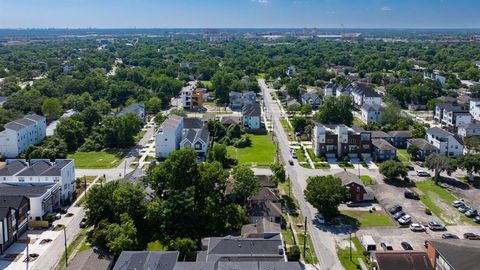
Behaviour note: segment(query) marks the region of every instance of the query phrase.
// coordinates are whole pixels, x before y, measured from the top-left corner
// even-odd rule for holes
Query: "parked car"
[[[414,163],[418,166],[423,167],[424,166],[423,162],[419,161],[417,161]]]
[[[88,224],[87,223],[87,218],[82,218],[82,219],[79,225],[80,228],[86,228]]]
[[[58,214],[55,214],[54,218],[57,220],[61,219],[61,213],[56,213]]]
[[[381,245],[381,246],[385,251],[389,250],[393,250],[393,249],[392,245],[388,242],[384,241],[382,241],[380,245]]]
[[[451,233],[445,233],[443,234],[442,235],[442,239],[458,239],[460,238],[456,235]]]
[[[424,247],[427,248],[428,248],[429,244],[429,240],[425,240],[424,243]]]
[[[477,216],[473,218],[473,221],[478,224],[480,224],[480,215],[477,215]]]
[[[293,166],[294,164],[293,160],[289,160],[289,164]]]
[[[402,211],[402,206],[401,206],[397,204],[394,205],[390,208],[389,209],[390,214],[392,214],[392,215],[400,211]]]
[[[319,224],[325,224],[325,219],[323,215],[321,213],[317,213],[315,216],[315,221]]]
[[[444,225],[435,221],[432,221],[428,223],[428,227],[433,231],[438,230],[444,230],[446,229]]]
[[[297,156],[295,152],[294,153],[293,151],[292,156],[293,159],[297,159]]]
[[[469,209],[470,211],[470,207],[466,205],[462,205],[464,206],[460,206],[458,209],[459,212],[464,213],[468,211]]]
[[[465,239],[474,240],[480,240],[480,235],[478,235],[474,233],[464,233],[463,236]]]
[[[478,212],[477,214],[477,210],[471,208],[471,209],[466,212],[465,213],[466,216],[471,218],[477,216]]]
[[[420,200],[418,199],[420,199],[418,194],[417,193],[410,190],[408,190],[404,192],[404,197],[408,199]]]
[[[431,176],[430,173],[426,172],[427,171],[418,170],[417,172],[417,176],[422,177],[429,177]]]
[[[346,203],[347,207],[360,207],[362,203],[363,202],[354,202],[350,201]]]
[[[411,216],[407,215],[405,215],[399,219],[398,218],[398,222],[402,225],[405,225],[411,223]]]
[[[404,250],[413,250],[413,248],[409,243],[404,241],[405,242],[401,242],[401,245]]]
[[[406,213],[402,211],[400,211],[396,213],[393,215],[393,217],[396,221],[397,220],[406,215]]]
[[[416,223],[413,223],[409,225],[410,230],[414,232],[421,232],[425,231],[425,227],[420,224]]]
[[[458,201],[453,201],[452,204],[453,207],[458,208],[465,205],[463,201],[460,201],[456,200]]]
[[[60,213],[62,214],[66,214],[68,209],[67,207],[63,207],[61,208],[60,209]]]

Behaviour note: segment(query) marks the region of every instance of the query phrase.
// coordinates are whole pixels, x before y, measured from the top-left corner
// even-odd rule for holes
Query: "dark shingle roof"
[[[57,160],[55,164],[49,169],[41,174],[43,176],[61,176],[61,170],[66,166],[72,162],[74,162],[71,160]]]
[[[268,217],[282,217],[281,205],[282,204],[269,201],[252,201],[247,204],[246,209],[247,215],[253,217],[261,217],[259,216]]]
[[[479,260],[480,256],[480,241],[468,240],[452,239],[447,240],[431,240],[431,244],[444,259],[456,270],[463,270],[478,269]]]
[[[436,137],[443,138],[447,137],[452,135],[452,136],[454,135],[442,129],[437,127],[434,127],[427,130],[427,134],[430,134]]]
[[[12,176],[19,172],[29,166],[28,165],[26,162],[19,160],[14,160],[6,165],[4,168],[0,169],[0,176]]]
[[[426,252],[412,251],[376,251],[375,255],[379,268],[379,269],[398,270],[433,270],[432,266]]]
[[[394,147],[389,143],[385,140],[383,139],[372,139],[372,142],[373,146],[381,150],[385,150],[396,151],[396,148]]]
[[[388,134],[382,131],[372,131],[371,133],[371,137],[372,139],[381,138],[388,138],[392,137]]]
[[[391,131],[387,133],[392,137],[397,138],[411,138],[412,136],[412,132],[410,131]]]
[[[211,237],[209,241],[207,261],[218,261],[218,259],[224,256],[230,257],[246,257],[244,256],[253,257],[280,257],[282,260],[284,256],[279,254],[279,247],[283,246],[280,238],[262,239],[264,238],[245,238],[223,237]]]
[[[100,249],[94,248],[96,249],[90,249],[77,253],[66,269],[67,270],[105,270],[109,269],[110,264],[112,263],[113,259],[106,251]]]
[[[39,116],[35,114],[29,114],[31,115],[27,115],[20,119],[15,120],[5,124],[4,127],[7,129],[9,129],[17,131],[22,129],[30,125],[32,125],[39,121],[43,121],[46,119],[42,116]]]
[[[459,126],[459,127],[467,129],[480,129],[480,123],[470,123],[468,124],[464,124]]]
[[[421,138],[417,138],[413,139],[409,139],[406,141],[412,145],[414,145],[417,147],[421,150],[438,150],[436,147],[431,144],[426,140]]]
[[[33,197],[33,198],[42,196],[49,189],[56,185],[55,183],[17,183],[0,183],[0,196],[11,196],[9,195],[20,196]]]
[[[299,262],[268,262],[264,261],[252,262],[231,262],[222,261],[218,262],[178,262],[173,270],[301,270],[302,268]]]
[[[363,186],[363,184],[358,176],[352,173],[346,171],[342,171],[340,172],[335,174],[334,176],[339,178],[342,180],[342,184],[345,185],[347,185],[351,183],[355,183],[360,185]]]
[[[252,104],[248,104],[244,106],[243,105],[242,112],[244,116],[256,116],[260,117],[261,115],[261,109],[259,104],[258,103],[254,103]]]
[[[25,196],[21,195],[14,195],[8,194],[10,195],[0,195],[0,207],[7,207],[5,208],[11,207],[15,209],[19,209],[21,205],[24,200],[28,200]]]
[[[48,162],[43,160],[35,163],[24,170],[17,174],[17,176],[39,176],[43,174],[45,172],[53,166]]]
[[[203,123],[201,119],[197,118],[184,118],[184,128],[187,129],[200,129],[203,127]]]
[[[380,95],[371,88],[364,85],[358,85],[353,88],[352,92],[365,97],[380,97]]]
[[[461,113],[470,112],[467,110],[465,110],[458,106],[455,106],[450,103],[441,103],[443,104],[438,104],[436,105],[437,107],[442,109],[448,111],[459,113]]]
[[[135,251],[123,251],[117,261],[113,269],[114,270],[173,270],[176,263],[179,254],[177,251],[161,252]]]

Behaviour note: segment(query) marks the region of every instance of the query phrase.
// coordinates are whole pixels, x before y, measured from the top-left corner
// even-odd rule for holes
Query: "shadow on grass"
[[[470,189],[471,186],[467,183],[467,179],[465,179],[465,182],[457,180],[457,179],[449,177],[442,177],[439,182],[442,183],[444,183],[453,187],[458,188],[463,190],[467,190]],[[479,188],[480,186],[480,181],[478,181],[479,179],[475,179],[477,180],[476,182],[475,180],[471,183],[475,188]]]
[[[297,207],[294,201],[290,196],[286,195],[282,195],[282,198],[284,202],[290,213],[289,214],[293,216],[294,216],[298,215],[297,211]]]
[[[387,184],[397,187],[413,187],[415,186],[414,182],[410,181],[407,182],[407,181],[401,179],[395,178],[393,179],[384,179],[384,182]]]

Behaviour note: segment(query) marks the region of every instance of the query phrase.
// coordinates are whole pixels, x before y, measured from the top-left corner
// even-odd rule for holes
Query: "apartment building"
[[[444,127],[454,129],[458,128],[458,126],[472,123],[472,116],[469,111],[470,110],[465,110],[457,106],[455,106],[449,103],[444,103],[442,104],[438,104],[435,106],[434,113],[433,117],[435,121],[439,123]]]
[[[0,254],[4,254],[5,250],[21,236],[27,229],[29,207],[29,203],[27,198],[23,196],[0,196]]]
[[[379,104],[367,105],[369,104],[364,104],[361,108],[361,118],[362,122],[366,124],[373,123],[380,123],[381,118],[384,110]]]
[[[445,155],[449,157],[457,157],[463,153],[464,147],[461,140],[458,136],[437,127],[434,127],[427,130],[426,135],[426,140],[438,149],[439,149],[440,153]]]
[[[462,138],[469,137],[479,137],[480,135],[480,123],[472,123],[468,124],[460,125],[458,128],[458,135],[462,137]]]
[[[364,85],[359,84],[354,87],[351,93],[354,105],[361,107],[365,104],[370,106],[375,105],[381,105],[382,100],[379,94],[371,88]]]
[[[480,121],[480,100],[471,100],[470,103],[469,111],[472,116],[476,121]]]
[[[249,105],[256,103],[256,94],[252,91],[242,92],[244,93],[236,92],[230,92],[229,95],[229,107],[234,111],[241,111],[244,106]]]
[[[316,156],[337,157],[342,157],[346,155],[353,157],[359,157],[370,158],[372,151],[372,141],[370,132],[359,130],[355,130],[344,125],[325,125],[320,123],[316,123],[313,132],[312,140],[314,152]]]
[[[4,125],[5,130],[0,133],[0,154],[6,158],[15,158],[21,153],[28,149],[29,145],[36,145],[41,143],[46,136],[46,119],[42,116],[34,114],[29,114],[20,119],[9,122]]]

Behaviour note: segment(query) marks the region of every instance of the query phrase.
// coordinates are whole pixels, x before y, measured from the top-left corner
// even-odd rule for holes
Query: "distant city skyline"
[[[14,0],[0,0],[0,28],[293,28],[312,27],[323,28],[480,28],[480,1],[470,0],[361,0],[202,0],[157,0]]]

